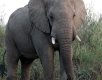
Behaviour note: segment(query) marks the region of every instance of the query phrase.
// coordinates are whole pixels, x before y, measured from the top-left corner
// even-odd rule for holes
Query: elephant
[[[62,68],[67,77],[67,80],[75,80],[74,72],[73,68],[72,55],[72,41],[76,38],[78,37],[76,31],[77,28],[80,27],[84,20],[86,15],[86,12],[84,4],[82,0],[37,0],[30,0],[28,4],[27,5],[23,7],[18,9],[12,13],[9,19],[6,27],[5,40],[6,52],[7,72],[7,80],[17,80],[17,79],[16,75],[18,62],[20,59],[21,63],[21,80],[30,80],[30,71],[32,63],[35,59],[39,58],[41,62],[43,68],[44,76],[45,79],[43,80],[54,80],[54,51],[59,50],[60,60],[62,63]]]

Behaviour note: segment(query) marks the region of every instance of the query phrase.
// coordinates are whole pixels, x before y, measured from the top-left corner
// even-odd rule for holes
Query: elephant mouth
[[[51,39],[51,43],[54,45],[58,44],[58,42],[55,37],[52,37]],[[80,42],[81,42],[81,40],[79,36],[77,35],[75,35],[75,39]]]
[[[51,36],[50,42],[51,40],[51,43],[53,46],[55,50],[59,50],[59,46],[58,41],[56,38],[52,37]]]

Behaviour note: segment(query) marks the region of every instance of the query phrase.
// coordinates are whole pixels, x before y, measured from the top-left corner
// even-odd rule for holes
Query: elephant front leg
[[[31,67],[33,60],[34,59],[28,59],[22,56],[21,58],[20,56],[21,64],[21,79],[19,80],[30,80],[30,73]]]
[[[7,80],[17,80],[16,72],[17,70],[17,63],[12,64],[14,63],[10,63],[9,65],[8,63],[7,70],[8,70],[7,75]]]
[[[34,46],[36,50],[42,64],[44,74],[45,78],[44,80],[54,80],[54,55],[53,57],[54,53],[53,55],[54,52],[52,47],[47,38],[48,38],[44,33],[38,30],[34,30],[32,33],[32,37]]]
[[[44,52],[39,53],[41,64],[42,62],[42,66],[44,71],[43,70],[45,78],[44,80],[54,80],[54,63],[53,59],[54,61],[52,49],[49,47],[50,48],[46,50],[46,48]],[[46,52],[45,53],[45,51],[46,51]]]
[[[16,51],[14,51],[14,53],[10,52],[7,51],[6,55],[7,53],[6,62],[7,62],[7,80],[17,80],[17,76],[16,75],[18,75],[16,73],[17,72],[18,60],[17,56],[15,56],[16,54],[18,54],[18,53],[16,53]],[[14,55],[14,56],[13,56]]]
[[[5,40],[6,50],[6,56],[7,70],[7,80],[17,80],[17,73],[16,75],[18,65],[19,57],[19,53],[16,46],[15,45],[14,38],[12,38],[11,33],[7,33],[9,34],[6,34]]]

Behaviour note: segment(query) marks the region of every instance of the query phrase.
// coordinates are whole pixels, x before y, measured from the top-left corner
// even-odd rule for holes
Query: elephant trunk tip
[[[80,43],[81,41],[81,40],[79,36],[77,35],[76,34],[76,38]]]

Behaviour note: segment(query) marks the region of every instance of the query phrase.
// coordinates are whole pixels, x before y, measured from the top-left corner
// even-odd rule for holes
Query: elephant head
[[[72,55],[71,46],[73,38],[74,36],[75,38],[75,32],[76,28],[80,27],[83,22],[85,18],[86,12],[84,4],[82,0],[30,0],[29,5],[28,3],[30,17],[31,19],[31,21],[33,25],[33,27],[35,27],[42,31],[43,32],[47,33],[51,33],[51,36],[55,37],[58,41],[60,49],[60,55],[62,58],[64,66],[68,79],[69,80],[74,80],[73,73],[72,62],[72,58],[71,53]]]

